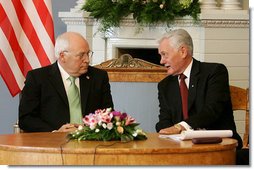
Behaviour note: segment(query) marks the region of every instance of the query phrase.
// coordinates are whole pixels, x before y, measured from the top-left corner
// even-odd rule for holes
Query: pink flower
[[[127,126],[135,122],[135,119],[128,115],[126,118],[125,126],[126,125]]]
[[[127,116],[127,114],[126,113],[122,113],[120,117],[121,120],[125,119]]]
[[[98,122],[97,118],[96,118],[95,114],[90,113],[90,114],[85,116],[83,119],[84,124],[88,126],[90,126],[90,124],[97,124]]]
[[[88,126],[90,126],[90,128],[92,128],[96,127],[97,123],[100,127],[102,124],[103,123],[110,123],[112,118],[113,118],[113,113],[112,115],[111,110],[110,108],[108,109],[100,109],[96,110],[94,114],[93,113],[89,113],[91,114],[85,116],[83,119],[84,124]]]
[[[106,123],[112,122],[111,121],[111,120],[113,116],[114,115],[110,113],[106,115],[103,115],[101,118],[101,120]]]
[[[113,111],[112,113],[114,117],[116,120],[116,121],[120,121],[124,120],[127,116],[127,114],[126,113],[122,113],[117,111]]]
[[[121,112],[117,111],[114,111],[112,112],[113,116],[119,116],[120,117],[121,116]]]
[[[90,127],[91,130],[95,129],[97,124],[98,123],[90,123],[89,127]]]

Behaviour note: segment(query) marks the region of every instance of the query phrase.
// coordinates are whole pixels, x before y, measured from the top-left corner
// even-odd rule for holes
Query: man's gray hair
[[[68,49],[69,45],[69,41],[61,35],[57,37],[55,43],[55,55],[58,59],[59,57],[61,52],[66,51]]]
[[[192,56],[193,54],[193,43],[192,38],[188,32],[186,30],[182,29],[175,29],[177,30],[173,30],[163,35],[163,37],[159,40],[159,44],[162,40],[167,39],[169,39],[170,40],[172,44],[171,45],[175,48],[177,49],[183,45],[186,45],[188,49],[189,54]]]

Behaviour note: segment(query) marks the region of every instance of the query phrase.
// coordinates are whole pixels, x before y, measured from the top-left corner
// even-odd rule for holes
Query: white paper
[[[165,138],[172,139],[178,141],[182,140],[181,139],[181,134],[169,135],[164,135],[160,134],[159,137],[161,138]]]
[[[181,134],[167,135],[159,135],[160,138],[168,138],[176,140],[186,140],[196,138],[213,137],[219,137],[223,138],[228,137],[232,137],[233,133],[232,130],[189,130],[185,131],[181,131],[183,132]]]

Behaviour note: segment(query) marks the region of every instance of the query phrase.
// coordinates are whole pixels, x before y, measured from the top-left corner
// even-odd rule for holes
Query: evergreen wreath
[[[90,16],[94,17],[98,21],[100,21],[101,25],[101,31],[106,31],[112,27],[120,27],[121,20],[126,17],[132,14],[134,20],[141,26],[152,26],[159,23],[166,23],[168,27],[175,19],[177,17],[191,16],[194,20],[198,21],[198,16],[201,12],[199,0],[86,0],[85,4],[83,5],[82,10],[87,11],[85,12],[90,12]]]

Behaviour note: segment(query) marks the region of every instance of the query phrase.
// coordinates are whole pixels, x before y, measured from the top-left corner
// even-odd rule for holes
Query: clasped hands
[[[68,132],[75,131],[77,129],[79,129],[77,128],[81,125],[79,124],[72,124],[68,123],[63,125],[57,130],[51,131],[54,132]],[[82,124],[81,126],[83,126]]]
[[[172,126],[167,128],[162,129],[158,132],[161,134],[165,134],[169,135],[174,134],[179,134],[183,131],[186,130],[183,126],[179,124],[176,124]]]

